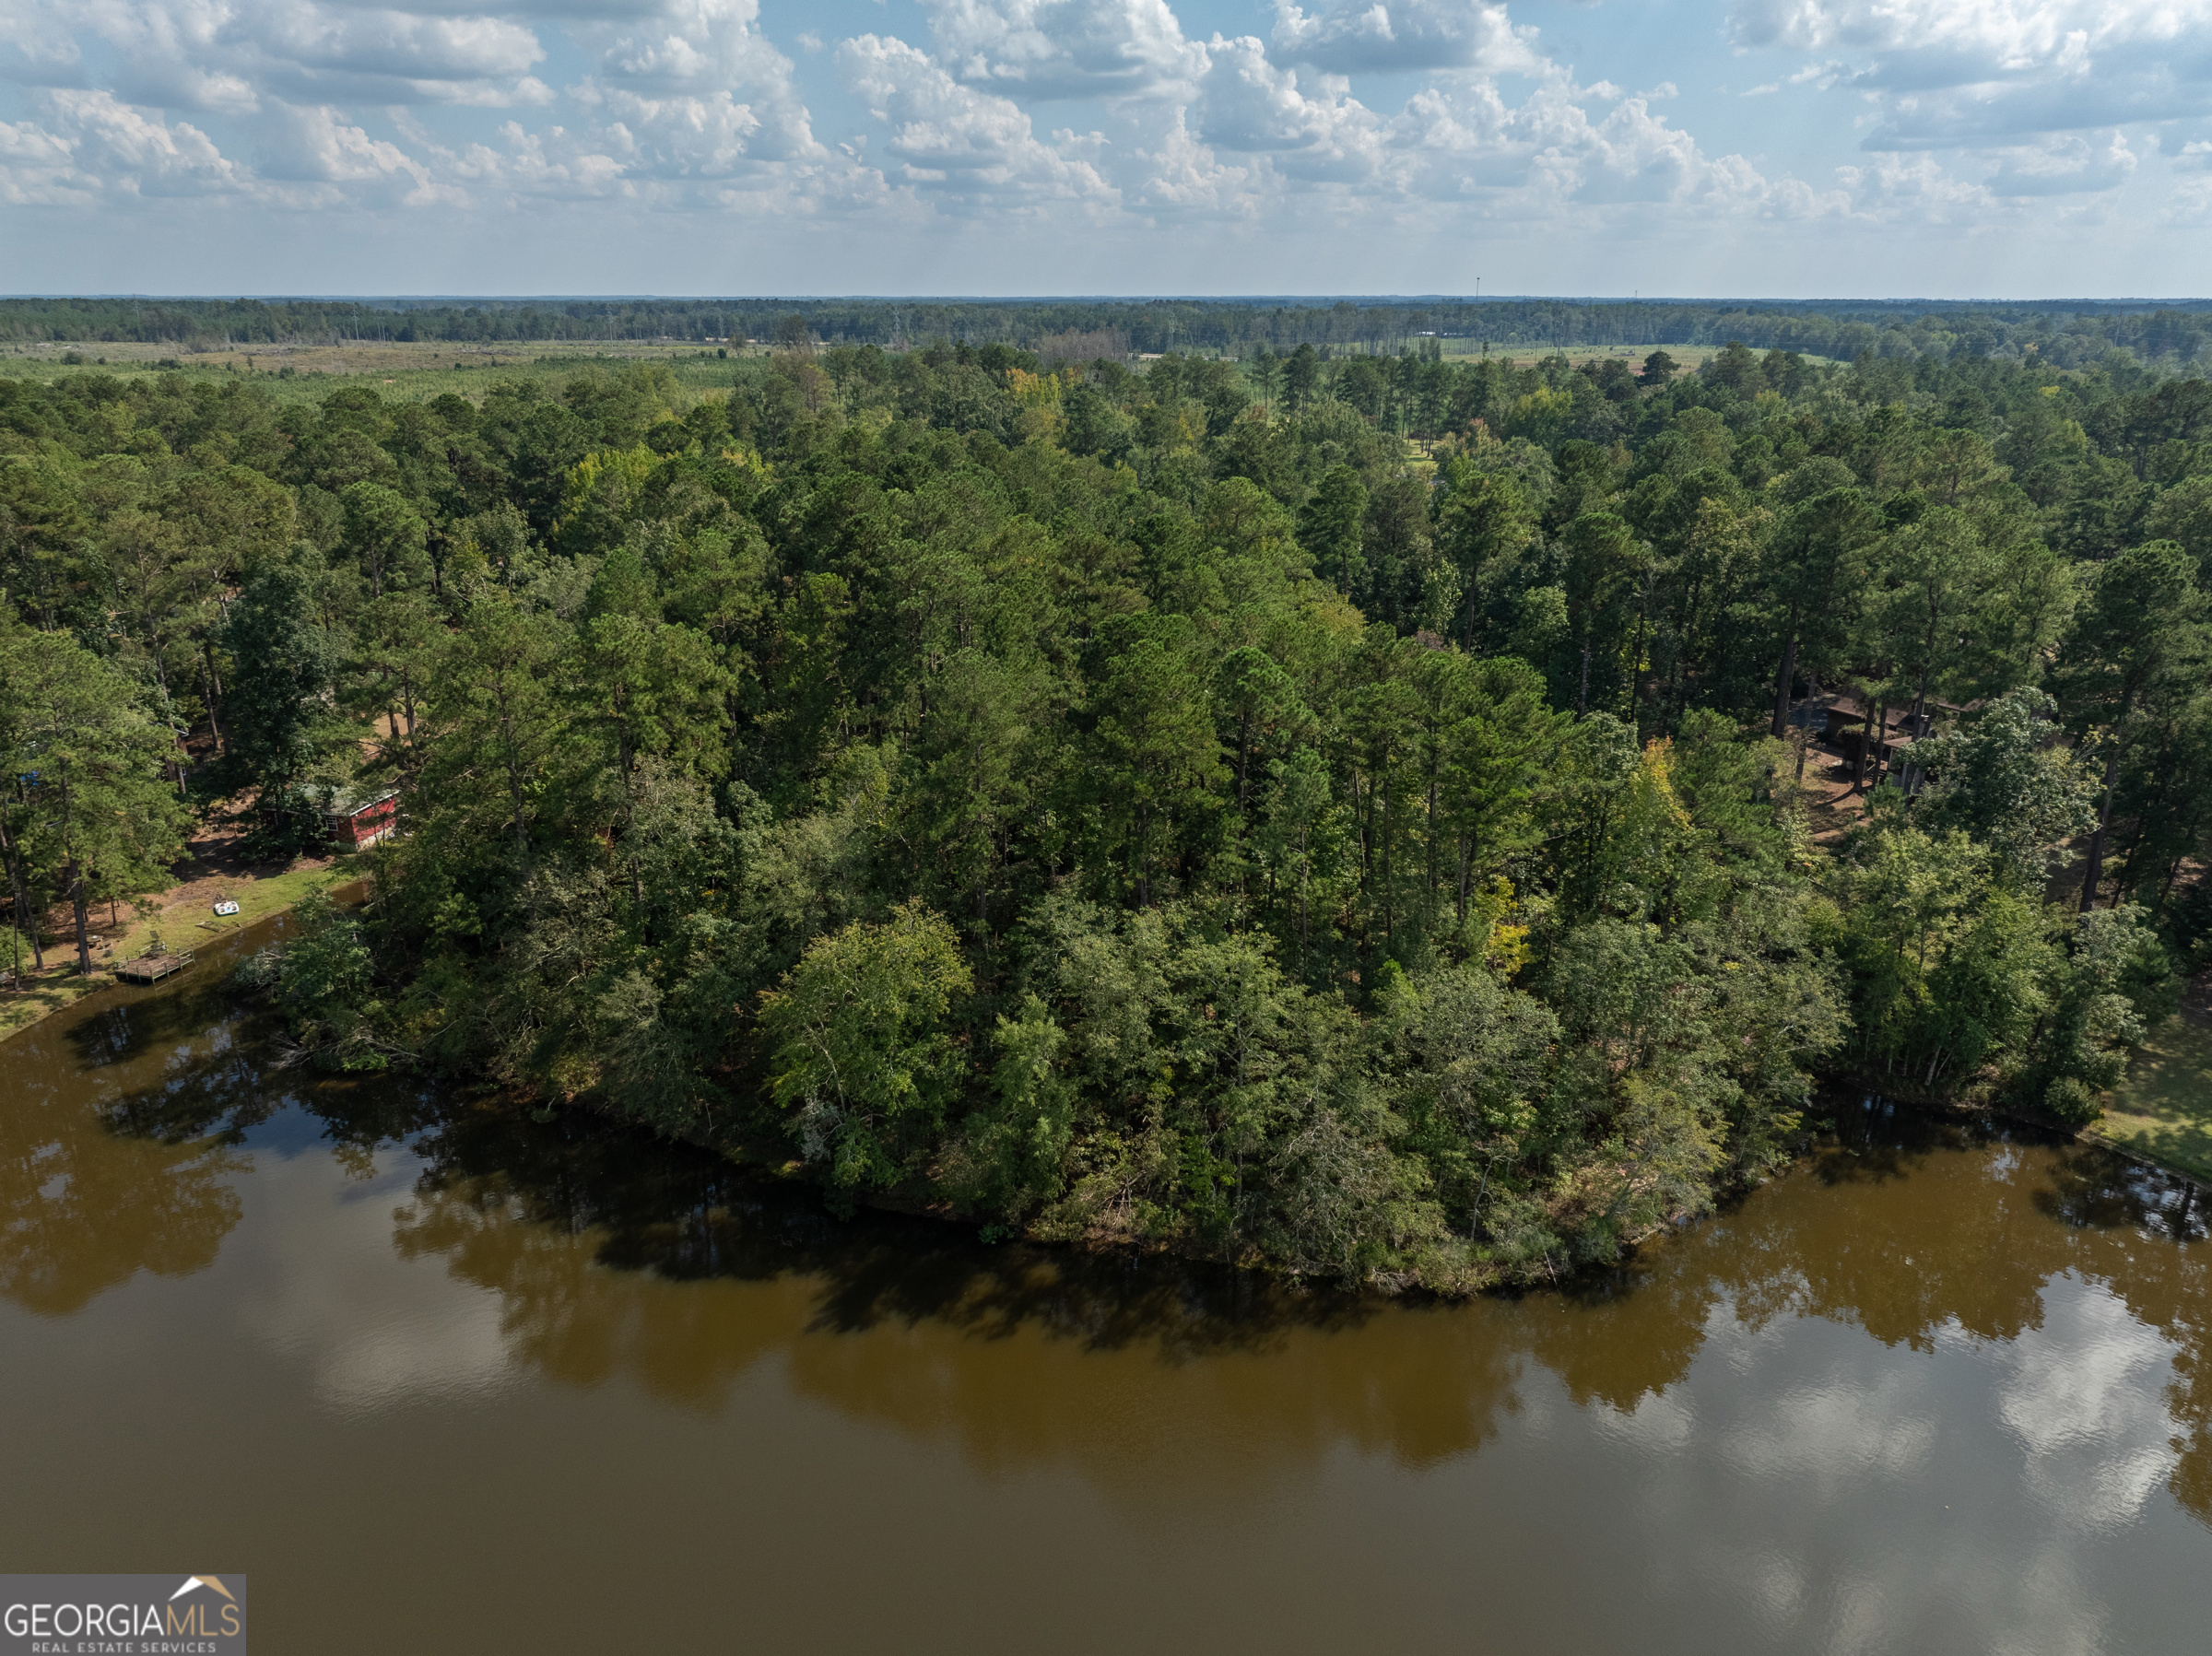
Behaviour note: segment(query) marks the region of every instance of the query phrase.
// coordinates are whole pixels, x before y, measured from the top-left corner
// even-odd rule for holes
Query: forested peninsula
[[[794,314],[772,353],[720,357],[705,391],[651,363],[403,397],[355,381],[285,403],[248,375],[0,377],[0,843],[26,947],[38,912],[152,889],[198,816],[240,813],[269,848],[317,843],[326,809],[394,790],[401,834],[366,855],[372,899],[358,912],[315,900],[249,974],[287,1012],[294,1058],[339,1072],[409,1065],[625,1119],[818,1180],[833,1205],[883,1199],[1048,1240],[1126,1245],[1442,1292],[1557,1276],[1774,1170],[1818,1120],[1826,1085],[1988,1102],[2085,1122],[2206,949],[2212,797],[2212,388],[2112,348],[2072,367],[2024,349],[1823,360],[1732,343],[1688,371],[1661,348],[1634,359],[1269,345],[1141,361],[1102,328],[1058,343],[829,344]],[[1811,805],[1836,731],[1849,792],[1823,816]]]

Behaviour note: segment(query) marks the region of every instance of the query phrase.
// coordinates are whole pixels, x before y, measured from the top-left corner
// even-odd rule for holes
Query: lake
[[[228,990],[229,966],[283,921],[211,945],[169,985],[103,991],[0,1047],[0,1437],[8,1471],[0,1569],[247,1572],[264,1651],[509,1650],[1111,1651],[2137,1651],[2203,1649],[2212,1603],[2212,1248],[2194,1186],[2019,1129],[1934,1122],[1875,1100],[1832,1100],[1833,1130],[1795,1170],[1611,1271],[1547,1292],[1452,1305],[1363,1298],[1175,1263],[984,1244],[958,1228],[870,1213],[840,1222],[815,1195],[567,1110],[547,1122],[404,1079],[338,1080],[279,1065],[265,1016]]]

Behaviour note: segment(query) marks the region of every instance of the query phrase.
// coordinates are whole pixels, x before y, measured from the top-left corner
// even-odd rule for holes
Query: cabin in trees
[[[1868,734],[1869,717],[1864,706],[1853,697],[1839,695],[1830,699],[1825,710],[1824,739],[1837,747],[1846,758],[1855,759]],[[1929,714],[1913,715],[1908,708],[1883,710],[1882,728],[1875,736],[1871,759],[1876,762],[1894,758],[1904,746],[1928,734],[1932,720]]]
[[[383,785],[335,791],[326,799],[320,813],[326,837],[334,848],[343,851],[359,850],[376,843],[398,831],[397,786]]]

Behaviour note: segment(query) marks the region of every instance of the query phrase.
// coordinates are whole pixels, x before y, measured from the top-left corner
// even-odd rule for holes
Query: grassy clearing
[[[736,360],[767,355],[764,345],[731,347],[726,359],[696,344],[620,341],[599,345],[574,341],[494,343],[356,341],[336,345],[253,345],[194,352],[173,344],[30,342],[0,348],[0,376],[29,377],[51,382],[95,373],[131,379],[159,372],[229,382],[250,373],[281,403],[318,403],[340,380],[371,383],[390,401],[427,401],[452,391],[477,401],[500,379],[533,379],[551,387],[589,368],[617,370],[638,361],[663,362],[675,371],[680,389],[692,400],[730,389]],[[1686,370],[1696,370],[1719,350],[1714,345],[1559,346],[1573,362],[1614,357],[1636,365],[1653,349],[1665,348]],[[1493,355],[1500,361],[1525,368],[1555,353],[1553,346],[1485,346],[1478,338],[1453,337],[1440,341],[1444,357],[1456,362]],[[65,352],[82,356],[82,364],[64,364]],[[156,369],[162,358],[179,362],[178,369]]]
[[[1725,346],[1708,344],[1572,345],[1560,346],[1507,346],[1493,344],[1486,352],[1482,340],[1456,337],[1441,341],[1444,358],[1456,362],[1488,356],[1519,369],[1530,368],[1554,355],[1565,355],[1572,363],[1614,358],[1638,368],[1653,351],[1665,350],[1683,371],[1697,370]],[[1801,352],[1806,362],[1816,365],[1834,364],[1836,359]],[[1763,358],[1767,353],[1762,347],[1754,353]]]
[[[252,346],[191,354],[176,345],[56,343],[17,346],[0,353],[0,374],[53,382],[93,374],[135,379],[159,373],[228,383],[250,374],[280,403],[319,403],[342,381],[372,384],[387,401],[423,402],[452,391],[477,401],[500,380],[531,379],[553,386],[587,369],[618,370],[639,361],[663,362],[674,370],[681,389],[696,398],[731,388],[734,362],[714,357],[713,347],[627,342],[602,346],[573,343],[504,343],[497,345],[367,342],[330,346]],[[65,351],[83,356],[81,365],[61,362]],[[173,370],[154,367],[165,358],[182,364]],[[732,356],[761,354],[757,348]]]
[[[1488,357],[1518,368],[1528,368],[1558,353],[1576,363],[1593,359],[1617,358],[1638,367],[1650,353],[1663,349],[1684,369],[1696,369],[1720,351],[1720,346],[1674,344],[1655,345],[1578,345],[1559,346],[1491,344],[1487,350],[1479,338],[1453,337],[1441,342],[1444,358],[1455,361]]]
[[[2132,1060],[2125,1081],[2106,1098],[2106,1114],[2096,1130],[2123,1145],[2203,1178],[2212,1178],[2212,1026],[2185,1011],[2154,1029]]]
[[[308,861],[280,871],[198,876],[153,898],[150,911],[143,916],[123,908],[124,925],[99,924],[92,975],[76,973],[74,938],[49,938],[47,971],[31,972],[26,957],[23,987],[0,992],[0,1040],[88,993],[115,982],[112,966],[143,954],[157,934],[172,952],[182,952],[294,905],[312,888],[360,877],[356,859],[341,858],[332,862]],[[218,896],[239,902],[241,913],[218,919],[211,910]],[[94,919],[105,921],[105,904],[94,909]]]

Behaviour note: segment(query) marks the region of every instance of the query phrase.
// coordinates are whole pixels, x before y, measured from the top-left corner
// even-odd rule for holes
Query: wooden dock
[[[181,953],[146,956],[118,964],[114,969],[119,980],[135,983],[152,984],[186,969],[194,963],[194,956],[190,950]]]

